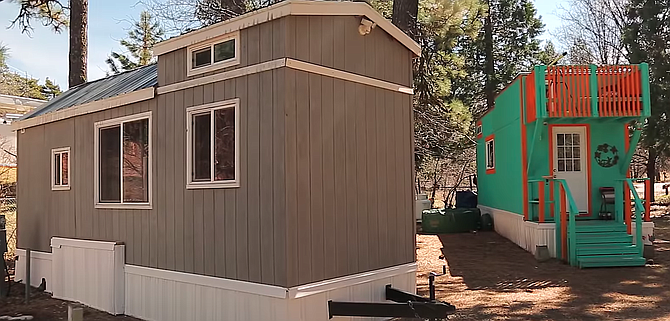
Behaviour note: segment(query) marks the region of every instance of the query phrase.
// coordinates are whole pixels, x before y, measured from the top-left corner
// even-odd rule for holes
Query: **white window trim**
[[[478,135],[482,134],[482,125],[480,124],[481,125],[476,125],[476,135]]]
[[[239,98],[229,100],[190,107],[186,111],[186,174],[187,189],[203,189],[226,188],[236,188],[240,187],[240,125]],[[224,109],[222,108],[234,108],[235,116],[235,180],[219,182],[215,181],[203,182],[193,182],[192,179],[192,139],[191,135],[192,129],[192,116],[206,110]],[[211,155],[214,154],[213,148],[215,139],[211,139]],[[211,128],[212,132],[214,127],[212,124]],[[213,116],[211,119],[213,123]]]
[[[485,141],[486,157],[485,161],[486,163],[486,169],[495,169],[495,156],[494,158],[495,152],[495,146],[494,139],[490,139]],[[491,143],[493,148],[493,153],[489,152],[489,148],[488,147],[489,143]],[[493,166],[489,166],[489,157],[491,158]]]
[[[153,170],[152,120],[152,111],[102,121],[94,123],[94,191],[94,198],[95,208],[106,209],[152,209],[153,181]],[[120,203],[101,203],[99,200],[100,188],[99,183],[99,129],[116,125],[120,125],[126,122],[137,121],[135,120],[148,119],[148,139],[149,149],[148,172],[148,203],[123,203],[123,177],[121,174],[121,198]],[[123,161],[123,157],[121,157],[121,162]],[[123,168],[123,163],[120,167]]]
[[[64,147],[60,148],[56,148],[51,150],[51,162],[50,160],[51,166],[51,189],[55,191],[66,190],[70,190],[70,184],[72,176],[72,166],[71,168],[72,161],[71,159],[72,155],[69,147]],[[60,184],[62,185],[55,185],[55,164],[54,155],[63,153],[64,152],[68,152],[68,184],[66,185]],[[62,155],[61,158],[61,164],[60,168],[61,174],[61,184],[62,182]]]
[[[239,30],[210,40],[206,42],[196,44],[187,48],[187,76],[192,76],[236,65],[240,63],[240,43]],[[230,59],[214,63],[214,45],[223,42],[230,40],[231,39],[235,39],[235,57]],[[210,47],[211,65],[200,67],[194,69],[192,65],[192,56],[193,52]]]

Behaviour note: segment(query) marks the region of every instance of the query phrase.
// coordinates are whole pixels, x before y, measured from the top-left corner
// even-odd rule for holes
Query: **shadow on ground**
[[[670,314],[670,216],[656,218],[656,255],[653,265],[636,268],[613,268],[579,269],[554,260],[539,264],[531,254],[493,232],[487,232],[433,236],[418,235],[418,254],[419,268],[417,285],[420,295],[428,295],[427,274],[431,271],[441,271],[441,264],[448,265],[448,276],[437,277],[436,286],[438,299],[454,304],[459,309],[455,319],[472,320],[620,320],[636,319],[653,320],[669,319]]]

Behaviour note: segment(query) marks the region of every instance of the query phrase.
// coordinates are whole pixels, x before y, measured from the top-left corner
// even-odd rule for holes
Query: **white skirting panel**
[[[125,279],[123,270],[125,262],[125,246],[111,242],[94,241],[74,239],[57,238],[53,237],[51,242],[53,261],[52,271],[53,275],[52,290],[55,298],[79,302],[92,307],[114,314],[124,314]]]
[[[261,320],[265,321],[286,320],[287,316],[287,307],[285,303],[287,292],[285,288],[226,279],[163,270],[130,265],[126,265],[125,271],[126,289],[126,314],[132,316],[147,320],[164,321],[171,321],[196,320],[200,321],[217,320]]]
[[[547,246],[550,256],[554,258],[556,257],[556,244],[555,223],[540,223],[524,221],[525,229],[524,229],[526,244],[525,249],[533,254],[536,252],[536,245]]]
[[[45,252],[31,251],[31,286],[37,287],[41,284],[41,279],[44,278],[47,282],[46,292],[52,292],[52,254]],[[16,254],[18,257],[15,268],[15,281],[25,281],[26,273],[25,274],[26,252],[24,249],[16,249]]]
[[[652,245],[653,243],[652,242],[654,238],[654,226],[655,226],[653,222],[642,222],[642,232],[643,232],[642,236],[643,244],[648,245]],[[635,239],[636,234],[636,223],[633,221],[631,225],[631,230],[633,237],[633,241],[635,244],[636,238]]]
[[[542,223],[528,222],[523,220],[523,215],[502,210],[479,205],[479,207],[482,213],[489,213],[493,218],[494,229],[499,234],[510,240],[522,248],[534,254],[536,250],[537,245],[547,246],[551,257],[556,257],[555,236],[555,223]]]
[[[408,264],[330,280],[289,289],[289,321],[328,321],[328,301],[379,302],[385,302],[385,285],[390,284],[395,288],[416,294],[416,263]],[[335,320],[364,320],[359,318],[336,317]],[[365,320],[384,320],[389,318],[366,318]]]
[[[349,300],[365,302],[384,301],[384,288],[386,284],[391,284],[398,289],[415,292],[416,264],[405,265],[339,278],[292,288],[286,288],[212,277],[127,265],[125,269],[126,281],[126,314],[147,320],[174,321],[191,320],[288,321],[328,321],[327,300]],[[347,320],[338,316],[338,320]]]

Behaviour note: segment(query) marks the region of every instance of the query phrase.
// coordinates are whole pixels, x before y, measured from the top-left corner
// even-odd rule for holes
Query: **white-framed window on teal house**
[[[152,173],[151,112],[142,113],[95,123],[95,152],[94,160],[95,194],[96,208],[150,209],[152,198]]]
[[[187,68],[187,75],[190,76],[228,67],[239,64],[239,32],[234,32],[211,40],[188,47]]]
[[[62,147],[64,148],[51,149],[51,165],[52,173],[51,178],[52,186],[52,190],[69,190],[70,188],[71,175],[70,172],[70,147]]]
[[[187,185],[187,189],[208,188],[235,188],[240,186],[239,145],[239,99],[230,100],[191,107],[187,109]]]
[[[494,135],[490,135],[486,138],[485,143],[485,152],[486,172],[487,174],[491,174],[495,173],[495,152]]]

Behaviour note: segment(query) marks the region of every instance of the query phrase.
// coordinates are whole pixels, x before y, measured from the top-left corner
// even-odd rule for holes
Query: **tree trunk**
[[[654,186],[656,181],[656,168],[655,166],[658,155],[657,156],[657,151],[653,148],[649,148],[648,152],[647,173],[647,177],[649,178],[651,187],[651,195],[649,195],[649,201],[654,203],[655,199],[655,190]]]
[[[487,110],[493,108],[495,103],[495,91],[496,87],[495,80],[495,73],[493,51],[493,25],[492,18],[491,1],[489,0],[488,3],[488,14],[485,20],[485,31],[484,40],[485,44],[486,78],[485,92],[487,104]]]
[[[413,25],[417,18],[418,12],[418,0],[394,0],[393,4],[392,23],[406,33],[410,34],[410,27]]]
[[[69,53],[69,86],[70,88],[86,82],[87,74],[87,26],[88,0],[70,0],[70,8]]]

